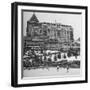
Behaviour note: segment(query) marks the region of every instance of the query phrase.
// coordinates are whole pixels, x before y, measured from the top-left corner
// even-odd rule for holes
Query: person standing
[[[57,71],[59,71],[59,65],[57,65]]]
[[[67,74],[69,71],[69,67],[70,69],[69,64],[67,64],[66,68],[67,70]]]

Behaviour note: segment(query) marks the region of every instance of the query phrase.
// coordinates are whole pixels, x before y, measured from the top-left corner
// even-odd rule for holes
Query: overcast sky
[[[81,29],[82,25],[81,27],[82,23],[81,24],[82,20],[81,22],[82,19],[81,14],[72,14],[58,13],[49,13],[43,12],[45,13],[39,12],[35,12],[36,15],[40,23],[41,22],[48,22],[55,23],[55,22],[67,25],[71,25],[73,27],[74,31],[74,38],[75,40],[79,38],[80,36],[81,38]],[[31,17],[33,14],[33,12],[25,12],[27,11],[23,12],[23,25],[24,35],[26,35],[26,32],[27,22]]]

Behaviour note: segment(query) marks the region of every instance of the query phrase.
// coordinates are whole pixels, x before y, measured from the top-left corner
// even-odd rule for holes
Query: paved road
[[[67,76],[73,75],[71,76],[80,75],[80,69],[74,69],[76,68],[72,69],[71,68],[67,71],[66,67],[65,69],[63,68],[59,68],[58,71],[56,67],[51,67],[49,68],[41,69],[43,68],[39,69],[25,70],[23,72],[23,76],[26,77],[37,77],[41,76],[39,77],[44,76],[60,76],[67,75],[65,76],[69,75]]]

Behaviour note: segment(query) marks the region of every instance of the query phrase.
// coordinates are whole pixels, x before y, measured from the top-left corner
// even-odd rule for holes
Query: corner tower
[[[31,18],[30,18],[29,22],[34,23],[39,23],[39,21],[36,16],[34,12]]]
[[[27,22],[27,29],[26,33],[27,31],[27,36],[31,36],[33,31],[34,26],[38,26],[39,22],[38,18],[37,18],[35,13],[34,12],[32,16]]]

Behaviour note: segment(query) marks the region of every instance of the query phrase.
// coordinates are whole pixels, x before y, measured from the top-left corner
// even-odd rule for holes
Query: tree
[[[61,53],[59,53],[58,56],[59,60],[61,57]]]
[[[57,58],[55,54],[54,59],[54,61],[57,61]]]
[[[67,54],[68,57],[71,57],[71,53],[70,50]]]
[[[48,61],[51,62],[52,61],[51,58],[48,58]]]
[[[66,58],[66,57],[65,53],[63,57]]]

